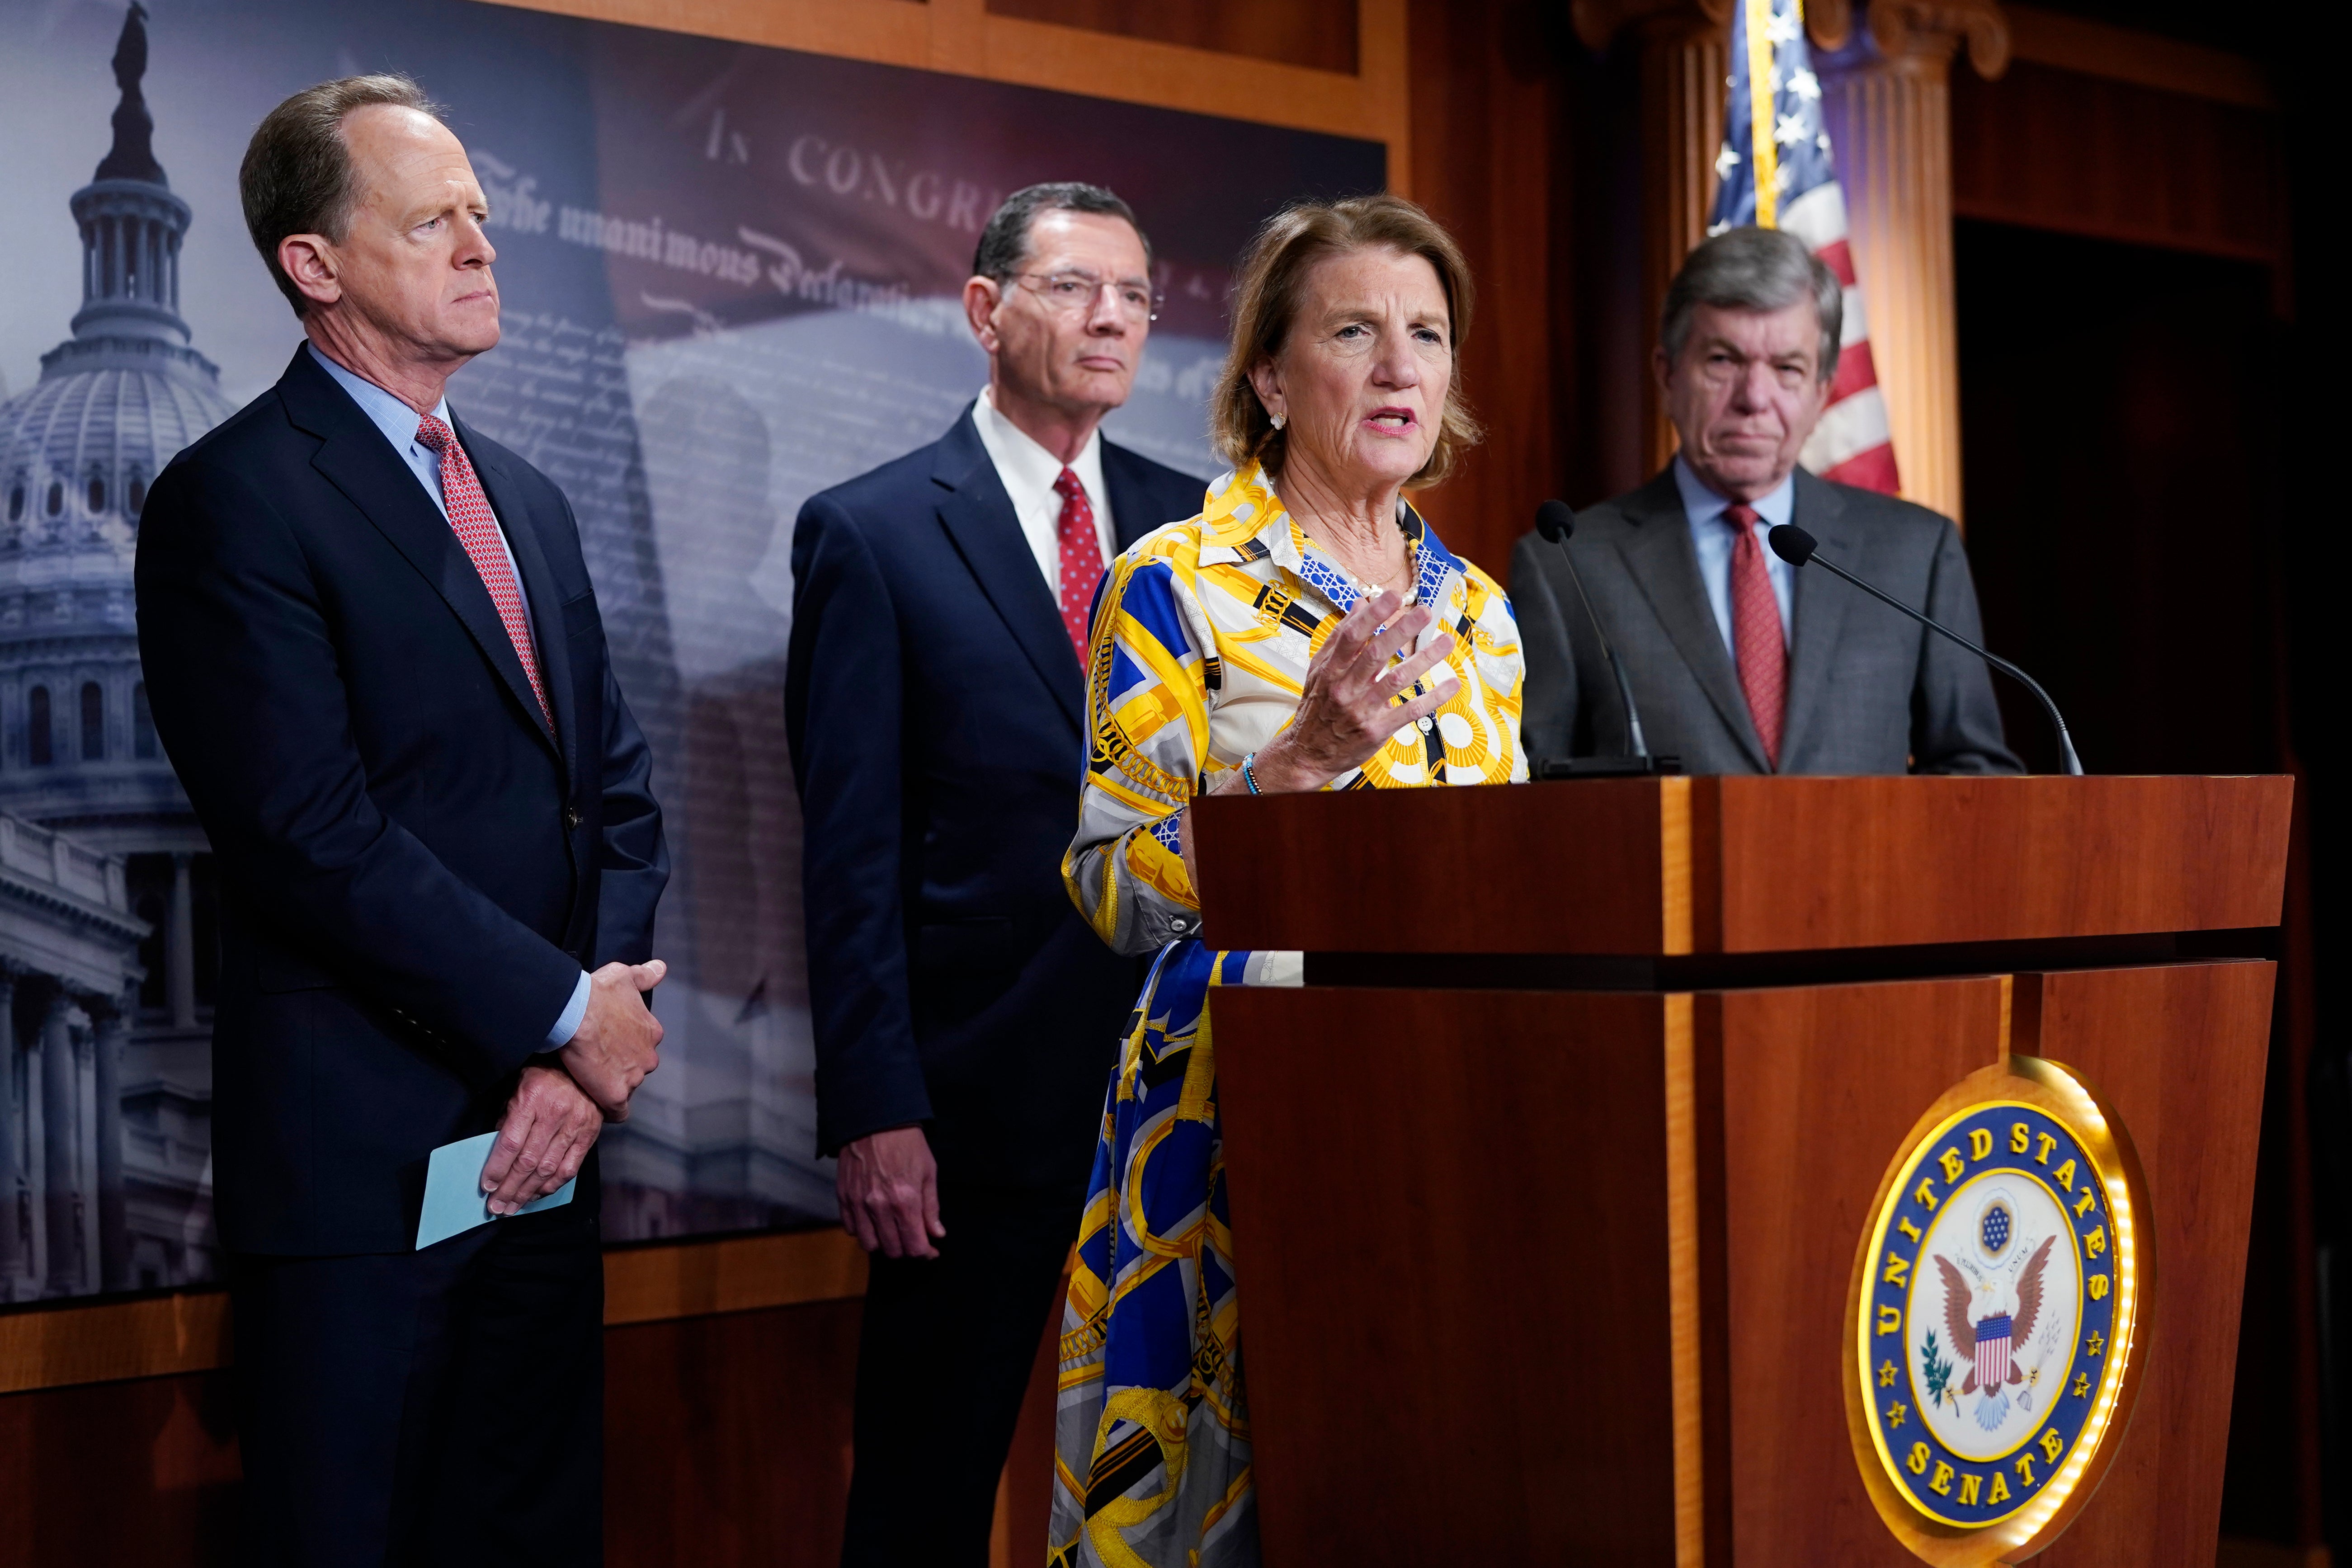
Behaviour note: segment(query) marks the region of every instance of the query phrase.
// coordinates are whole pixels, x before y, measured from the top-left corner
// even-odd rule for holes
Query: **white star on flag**
[[[1727,179],[1742,160],[1729,144],[1726,143],[1721,148],[1713,167],[1719,182]]]
[[[1819,100],[1821,94],[1821,89],[1817,77],[1808,69],[1800,69],[1791,76],[1787,84],[1787,89],[1798,97],[1810,101]]]
[[[1804,116],[1801,113],[1780,115],[1774,139],[1780,144],[1785,146],[1797,146],[1811,139],[1813,133],[1806,124]]]

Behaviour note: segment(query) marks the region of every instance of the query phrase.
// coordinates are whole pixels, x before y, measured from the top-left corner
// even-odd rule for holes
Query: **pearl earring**
[[[1270,418],[1273,428],[1277,432],[1282,430],[1286,424],[1286,416],[1280,414],[1270,414]]]

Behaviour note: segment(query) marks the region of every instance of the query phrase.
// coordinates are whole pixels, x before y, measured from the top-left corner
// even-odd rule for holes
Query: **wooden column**
[[[1869,325],[1873,354],[1906,497],[1958,520],[1961,515],[1961,467],[1953,259],[1949,70],[1963,37],[1975,69],[1989,79],[2000,75],[2009,60],[2009,25],[1997,0],[1871,0],[1867,13],[1872,47],[1845,69],[1822,69],[1823,111],[1847,199],[1852,248]]]
[[[1630,34],[1639,53],[1643,226],[1643,341],[1654,341],[1667,287],[1689,250],[1705,237],[1716,184],[1715,163],[1723,142],[1731,9],[1735,0],[1574,0],[1570,11],[1580,39],[1595,50],[1608,48],[1621,35]],[[1641,396],[1643,411],[1643,445],[1651,469],[1662,468],[1675,447],[1675,436],[1654,387],[1646,383],[1640,389],[1627,388],[1624,395]]]

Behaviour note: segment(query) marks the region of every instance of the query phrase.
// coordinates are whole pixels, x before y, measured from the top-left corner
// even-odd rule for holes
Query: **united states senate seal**
[[[2021,1055],[1969,1076],[1931,1106],[1892,1161],[1858,1247],[1849,1300],[1845,1388],[1850,1433],[1864,1481],[1885,1522],[1919,1558],[1948,1568],[2017,1560],[2049,1544],[2089,1499],[2121,1438],[2136,1395],[2153,1272],[2145,1184],[2126,1131],[2092,1088],[2061,1064]]]

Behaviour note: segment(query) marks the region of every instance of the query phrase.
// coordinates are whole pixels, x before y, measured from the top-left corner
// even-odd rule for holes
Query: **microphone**
[[[1817,553],[1818,543],[1809,532],[1792,523],[1775,525],[1768,531],[1767,540],[1774,552],[1792,566],[1800,568],[1811,562],[1978,656],[1994,668],[2022,684],[2038,699],[2054,728],[2062,752],[2062,772],[2079,776],[2084,772],[2066,725],[2053,700],[2035,679],[2015,666]]]
[[[1574,529],[1574,514],[1565,503],[1556,499],[1541,502],[1537,512],[1538,532],[1557,546],[1589,622],[1612,671],[1624,712],[1627,750],[1633,758],[1647,759],[1649,754],[1629,679],[1591,605],[1567,545]]]

